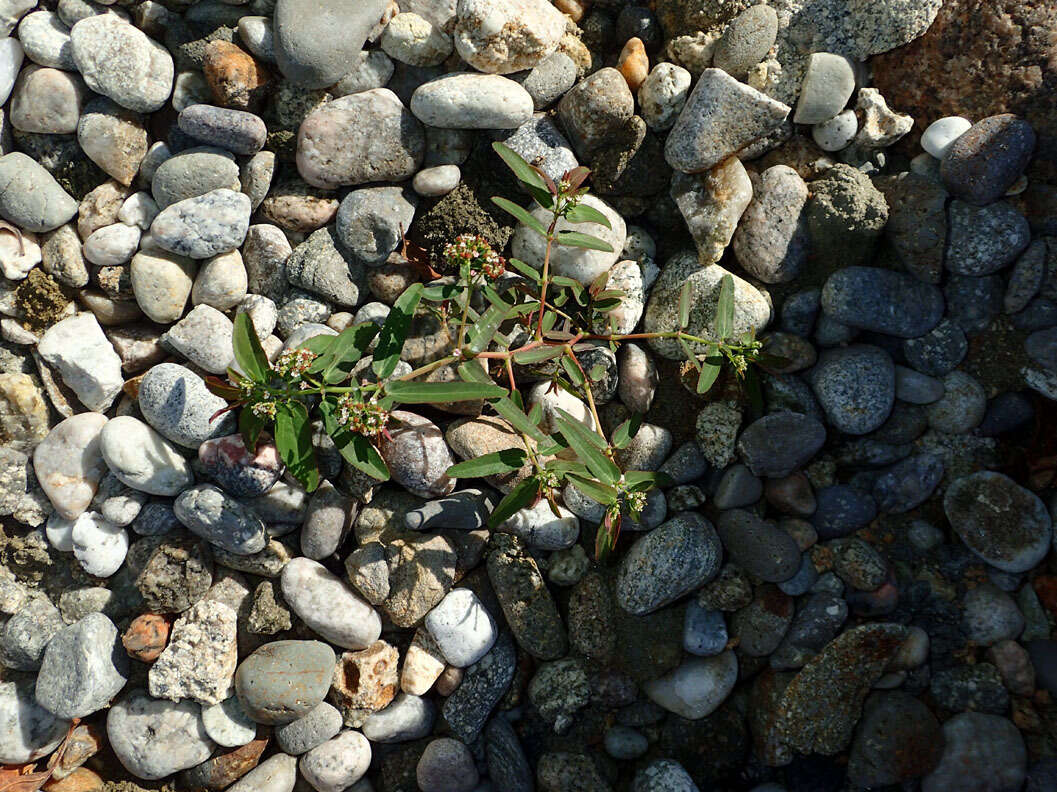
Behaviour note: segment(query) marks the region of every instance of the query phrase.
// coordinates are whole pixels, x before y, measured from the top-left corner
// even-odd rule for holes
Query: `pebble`
[[[275,5],[273,32],[276,61],[284,76],[293,83],[307,89],[324,88],[334,84],[356,66],[356,54],[360,52],[372,29],[382,18],[387,6],[386,0],[340,0],[322,10],[311,2],[304,0],[283,0]]]
[[[0,631],[0,665],[12,669],[26,671],[36,671],[40,666],[45,648],[55,634],[66,625],[60,612],[47,597],[41,596],[26,597],[24,602],[12,608],[13,612]]]
[[[412,182],[412,187],[417,194],[423,197],[436,198],[441,197],[449,193],[457,187],[461,179],[461,171],[457,165],[449,164],[447,165],[438,165],[420,170],[415,176]]]
[[[100,450],[109,468],[124,484],[140,491],[155,495],[174,496],[193,484],[194,478],[186,461],[174,446],[149,426],[132,416],[118,416],[105,425],[100,435]]]
[[[935,159],[942,160],[953,143],[971,128],[972,124],[969,120],[959,116],[946,116],[931,123],[922,134],[920,141],[922,148]]]
[[[301,755],[336,736],[343,726],[340,712],[329,703],[322,701],[301,718],[279,725],[275,730],[276,741],[280,749],[295,756]]]
[[[632,792],[699,792],[699,789],[683,766],[671,759],[657,759],[637,772],[631,786]]]
[[[377,612],[319,563],[303,557],[293,559],[284,567],[281,577],[283,595],[290,607],[309,627],[331,643],[349,649],[364,649],[379,638],[381,630],[381,622]]]
[[[401,12],[392,18],[383,33],[380,42],[382,50],[395,60],[415,67],[438,66],[453,52],[453,39],[442,29],[433,25],[430,21],[412,12]]]
[[[728,640],[728,632],[722,611],[704,608],[697,600],[692,600],[687,606],[684,622],[683,635],[683,648],[692,654],[700,656],[715,656],[726,648]]]
[[[256,154],[265,144],[268,131],[264,122],[260,117],[246,111],[204,104],[192,104],[180,110],[178,119],[179,129],[186,134],[200,141],[204,144],[228,150],[236,154],[248,156]]]
[[[388,55],[382,50],[364,50],[358,54],[355,67],[333,86],[328,90],[336,96],[343,96],[383,87],[388,84],[395,71],[395,65]],[[420,7],[420,11],[426,11]]]
[[[202,712],[203,726],[209,738],[219,745],[226,747],[239,747],[252,741],[256,735],[257,725],[244,711],[237,697],[233,695],[218,703],[203,707]]]
[[[450,591],[425,617],[424,624],[449,664],[459,668],[465,668],[480,660],[492,647],[498,634],[495,622],[474,593],[468,589],[461,588]]]
[[[328,189],[377,181],[402,181],[413,176],[421,164],[425,154],[425,133],[419,121],[389,89],[379,88],[339,98],[325,104],[308,115],[299,128],[297,143],[297,170],[309,185]]]
[[[999,201],[984,207],[977,207],[965,202],[953,200],[949,210],[949,238],[946,257],[947,268],[956,274],[980,277],[997,272],[1013,262],[1029,245],[1031,238],[1029,225],[1025,217],[1006,201]]]
[[[170,363],[162,363],[150,369],[140,382],[139,404],[145,420],[166,438],[181,446],[196,449],[205,441],[230,434],[234,426],[234,417],[230,414],[211,422],[210,417],[227,406],[226,402],[208,391],[203,380],[185,367]]]
[[[150,232],[153,242],[164,250],[194,259],[206,259],[232,250],[242,245],[247,233],[251,212],[249,196],[227,189],[217,189],[199,196],[179,201],[161,210],[151,225]]]
[[[495,529],[516,535],[525,541],[531,548],[549,551],[562,550],[575,544],[580,532],[580,524],[577,516],[566,508],[558,506],[560,517],[555,516],[547,500],[542,500],[534,506],[521,509],[501,524]]]
[[[700,515],[688,512],[678,515],[637,540],[622,560],[616,579],[616,599],[619,605],[630,613],[641,615],[652,612],[702,585],[717,573],[721,557],[719,539],[713,526]]]
[[[341,244],[341,237],[336,229],[324,228],[313,232],[305,241],[298,245],[285,261],[286,279],[291,283],[323,297],[341,306],[353,307],[359,303],[365,290],[364,267],[362,262]],[[367,227],[360,229],[367,237],[366,244],[371,244],[369,222],[372,216],[362,218],[362,224]],[[396,190],[398,197],[401,193],[400,188],[373,188],[380,190]],[[368,190],[350,193],[350,197],[358,192],[372,192]],[[385,245],[388,241],[384,240],[380,244]],[[410,212],[413,217],[413,205]]]
[[[177,701],[189,698],[205,706],[217,704],[232,694],[232,679],[237,663],[236,635],[237,621],[235,610],[223,603],[203,598],[175,620],[168,644],[151,667],[148,675],[150,695],[156,698]]]
[[[292,792],[297,780],[297,766],[295,758],[283,753],[277,753],[251,770],[228,789],[228,792]]]
[[[860,151],[867,151],[891,146],[910,131],[915,120],[910,116],[897,113],[889,108],[886,101],[877,89],[864,87],[859,90],[856,106],[856,111],[863,121],[854,142]]]
[[[51,174],[32,158],[20,152],[12,152],[0,158],[0,216],[27,231],[36,232],[52,231],[70,220],[78,211],[78,203],[55,180]]]
[[[533,99],[535,111],[545,110],[572,88],[576,81],[577,75],[576,65],[568,55],[557,50],[528,71],[512,75],[511,78],[520,83]]]
[[[742,431],[737,444],[738,453],[755,475],[771,478],[782,478],[789,475],[804,465],[820,450],[826,439],[826,429],[816,418],[791,412],[776,412],[756,420]]]
[[[798,571],[801,562],[799,549],[791,536],[773,524],[760,519],[750,512],[739,509],[725,511],[720,515],[716,529],[721,540],[731,559],[748,572],[765,581],[780,582],[789,579]]]
[[[944,391],[942,397],[928,406],[928,417],[930,428],[949,434],[966,434],[983,421],[987,406],[986,393],[983,386],[975,379],[964,372],[956,370],[947,375],[943,380]]]
[[[854,111],[849,109],[841,111],[831,118],[812,125],[812,138],[823,151],[830,152],[840,151],[848,147],[855,138],[858,131],[858,120]]]
[[[235,688],[240,703],[247,714],[259,723],[275,725],[289,724],[308,715],[321,704],[331,685],[336,659],[331,647],[318,641],[284,640],[267,643],[255,651],[239,665],[234,678]]]
[[[634,97],[623,75],[614,68],[606,67],[583,79],[569,90],[558,104],[558,118],[578,156],[585,159],[612,142],[612,136],[625,127],[634,114]]]
[[[943,724],[943,752],[938,765],[922,779],[922,792],[941,792],[948,789],[975,786],[985,789],[1019,789],[1025,779],[1027,751],[1020,733],[1012,722],[1001,716],[976,712],[965,712],[956,715]]]
[[[934,769],[940,758],[943,741],[938,720],[922,702],[901,691],[874,693],[865,702],[862,720],[851,748],[848,765],[848,780],[861,787],[893,785],[908,783]]]
[[[27,57],[39,65],[69,71],[77,71],[72,56],[69,29],[57,15],[49,11],[37,11],[24,16],[18,26],[18,37]]]
[[[192,532],[223,549],[237,555],[250,555],[263,550],[266,543],[264,524],[256,513],[241,503],[229,497],[221,490],[213,485],[201,484],[183,491],[174,503],[174,511],[180,522]]]
[[[129,672],[128,658],[118,645],[118,632],[111,620],[101,613],[90,613],[77,622],[59,631],[48,643],[37,678],[35,695],[38,703],[59,718],[68,719],[86,717],[107,706],[112,698],[125,686]]]
[[[460,57],[476,70],[492,74],[507,74],[535,67],[545,58],[555,51],[565,30],[565,18],[547,0],[464,0],[459,4],[454,32],[454,46]]]
[[[417,88],[411,98],[410,110],[422,123],[435,127],[462,129],[515,129],[531,119],[534,109],[532,98],[522,86],[512,80],[493,74],[458,73],[444,76],[428,81]]]
[[[194,146],[168,158],[157,167],[151,180],[151,193],[158,206],[153,213],[156,218],[158,210],[180,201],[208,193],[216,189],[238,190],[240,186],[238,167],[231,154],[221,149],[208,146]],[[149,222],[143,228],[151,227]]]
[[[47,437],[36,446],[33,455],[34,472],[42,488],[60,516],[73,521],[88,508],[106,471],[106,465],[100,453],[100,433],[107,421],[106,417],[98,413],[83,413],[63,420],[51,429]]]
[[[670,195],[677,205],[695,241],[701,264],[718,262],[736,230],[739,220],[753,196],[753,186],[745,169],[737,157],[730,157],[709,171],[706,175],[698,177],[677,173],[671,181]]]
[[[985,583],[968,590],[963,600],[965,628],[969,639],[980,646],[991,646],[1003,641],[1016,639],[1022,633],[1025,623],[1024,618],[1013,599],[1010,595],[993,585]]]
[[[744,78],[752,67],[764,60],[768,52],[774,44],[777,36],[779,23],[777,14],[771,6],[761,5],[747,8],[731,20],[716,45],[713,55],[713,65],[738,79]]]
[[[428,792],[470,792],[476,787],[479,777],[472,755],[466,745],[455,739],[443,737],[432,740],[426,747],[416,766],[416,778],[419,789]]]
[[[37,351],[48,364],[56,368],[63,381],[89,409],[101,411],[108,409],[120,391],[124,381],[121,371],[121,361],[93,314],[83,313],[62,320],[48,328],[38,343]]]
[[[160,337],[160,343],[166,348],[179,353],[204,371],[215,374],[223,374],[234,362],[232,348],[233,324],[224,314],[208,305],[198,305]]]
[[[919,372],[932,376],[941,377],[951,372],[964,358],[968,350],[968,342],[964,332],[959,325],[945,318],[935,328],[919,338],[908,339],[903,342],[903,351],[909,364]]]
[[[85,18],[76,23],[70,30],[72,59],[90,89],[109,98],[121,106],[137,112],[150,113],[161,108],[169,97],[173,86],[174,64],[168,50],[148,37],[136,27],[113,15],[99,15]]]
[[[107,735],[112,748],[124,767],[135,777],[148,780],[160,779],[179,771],[193,767],[209,758],[215,746],[203,727],[200,705],[189,701],[174,702],[151,698],[144,690],[134,689],[112,706],[107,716]]]
[[[692,173],[708,170],[729,156],[772,131],[784,122],[790,111],[789,107],[736,80],[721,69],[711,68],[704,70],[671,131],[665,145],[665,159],[676,170]]]
[[[648,682],[643,687],[643,692],[654,702],[666,710],[689,720],[697,720],[705,717],[715,711],[731,693],[738,676],[738,662],[734,651],[727,650],[713,657],[700,658],[696,657],[687,658],[673,671],[666,675]]]
[[[456,480],[449,477],[446,472],[454,463],[443,433],[429,420],[409,412],[398,410],[392,413],[388,437],[380,441],[378,450],[388,466],[394,480],[416,495],[426,498],[442,497],[451,493],[455,488]]]
[[[397,186],[386,186],[359,189],[349,192],[339,206],[336,218],[336,235],[342,246],[356,258],[371,266],[377,266],[385,262],[388,257],[401,243],[402,233],[410,227],[414,218],[417,200],[412,192]]]
[[[638,90],[638,99],[642,116],[650,128],[658,132],[670,129],[675,123],[684,106],[689,95],[692,77],[689,71],[675,64],[663,62],[655,65]]]
[[[577,166],[578,162],[570,144],[547,115],[538,114],[503,139],[504,143],[526,160],[538,163],[538,167],[553,179],[560,179],[565,172]],[[463,134],[470,134],[464,131],[457,131]],[[500,135],[509,134],[502,131]]]
[[[1012,573],[1025,572],[1038,564],[1047,553],[1051,540],[1051,519],[1043,503],[1037,496],[1001,473],[984,471],[956,479],[948,488],[944,498],[944,510],[952,527],[974,554],[1001,570]]]
[[[938,288],[905,274],[874,267],[851,266],[837,271],[826,280],[821,293],[821,305],[827,315],[847,325],[902,338],[917,338],[933,330],[943,318],[944,300]]]
[[[717,508],[725,510],[750,505],[758,501],[763,494],[763,484],[745,465],[736,464],[728,467],[723,473],[715,489],[712,500]]]
[[[241,254],[235,250],[205,260],[197,273],[192,287],[191,298],[193,305],[206,305],[218,311],[227,311],[239,305],[246,298],[248,287],[248,278]]]
[[[948,144],[941,156],[940,175],[945,187],[954,197],[978,206],[987,205],[1002,197],[1023,173],[1035,149],[1036,134],[1029,122],[1007,113],[988,117],[978,121]]]
[[[877,516],[877,504],[870,495],[845,484],[836,484],[816,489],[816,510],[809,520],[817,531],[820,539],[825,540],[844,537],[868,525]]]
[[[70,535],[73,553],[83,569],[90,575],[103,578],[113,575],[121,566],[125,559],[129,546],[128,534],[123,528],[108,521],[102,515],[95,512],[86,512],[75,518]]]
[[[393,702],[383,709],[369,715],[362,727],[363,734],[372,742],[393,743],[419,739],[428,735],[432,730],[435,718],[435,710],[430,700],[402,692],[398,694]]]
[[[83,249],[84,258],[94,265],[101,267],[117,267],[129,262],[139,247],[141,233],[138,227],[117,223],[95,230],[85,242]]]
[[[63,741],[69,729],[69,723],[47,711],[35,700],[32,687],[24,682],[6,681],[0,683],[0,763],[21,765],[34,762],[50,753]]]
[[[739,262],[750,274],[766,283],[779,283],[795,279],[807,258],[807,232],[802,213],[808,198],[808,188],[797,172],[786,165],[777,165],[763,171],[750,188],[751,200],[746,207],[732,239],[734,252]]]
[[[345,731],[324,743],[309,751],[300,758],[298,766],[303,777],[318,792],[344,792],[364,776],[370,764],[372,753],[370,743],[359,731]]]
[[[314,560],[321,560],[333,554],[348,534],[350,524],[356,513],[356,506],[325,479],[310,496],[304,522],[301,529],[301,551],[303,555]]]
[[[87,92],[83,82],[77,75],[59,70],[29,65],[22,71],[15,83],[12,94],[9,119],[12,127],[23,132],[49,134],[71,134],[77,132],[78,118],[85,101]]]
[[[891,359],[885,351],[877,347],[859,343],[848,347],[828,349],[821,353],[817,364],[808,374],[808,380],[831,425],[844,433],[859,435],[866,434],[880,427],[891,412],[895,396],[895,370]]]
[[[128,110],[105,98],[95,98],[84,106],[77,127],[78,142],[85,154],[106,173],[123,185],[129,185],[136,177],[141,162],[147,151],[149,143],[143,117],[138,113]]]
[[[920,505],[929,498],[941,481],[945,469],[941,457],[931,454],[923,454],[910,457],[895,464],[876,479],[871,492],[881,512],[888,513],[904,513]]]
[[[504,534],[493,534],[486,566],[489,579],[498,599],[507,623],[520,647],[533,656],[543,660],[556,659],[565,655],[568,647],[567,635],[556,605],[544,581],[538,565],[517,538]],[[503,643],[498,638],[493,651]],[[488,661],[487,656],[472,668]]]
[[[138,306],[149,319],[159,323],[167,324],[177,321],[182,315],[189,295],[192,289],[196,266],[190,259],[160,250],[140,251],[132,257],[130,269],[131,285]]]

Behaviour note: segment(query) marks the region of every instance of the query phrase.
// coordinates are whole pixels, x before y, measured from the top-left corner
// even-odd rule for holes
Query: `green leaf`
[[[680,337],[678,340],[680,345],[682,348],[688,362],[700,371],[701,367],[700,361],[698,361],[697,356],[684,338]]]
[[[728,274],[722,278],[719,296],[717,301],[714,332],[717,339],[722,340],[728,338],[733,333],[734,315],[734,283],[732,275]]]
[[[519,181],[527,186],[531,186],[547,192],[547,187],[542,177],[517,153],[508,146],[500,142],[493,142],[492,147],[508,166]]]
[[[490,529],[495,530],[500,525],[521,509],[531,504],[536,498],[540,489],[540,483],[536,478],[531,477],[524,480],[514,487],[508,495],[502,500],[489,517],[488,525]]]
[[[271,374],[271,368],[249,316],[244,313],[238,313],[235,318],[232,337],[234,357],[239,367],[248,378],[258,383],[265,383]]]
[[[615,484],[620,480],[621,472],[616,465],[595,443],[590,436],[595,434],[573,418],[570,414],[563,410],[559,410],[560,414],[557,419],[558,427],[564,437],[576,452],[578,457],[598,479],[607,484]]]
[[[456,283],[445,284],[425,287],[422,291],[422,299],[434,302],[441,302],[453,299],[462,292],[462,286]]]
[[[561,459],[552,459],[545,464],[545,469],[559,474],[563,476],[572,473],[589,478],[591,474],[583,464],[579,462]]]
[[[514,258],[507,259],[507,264],[530,280],[536,283],[540,283],[541,279],[541,275],[539,271],[522,261]]]
[[[469,345],[470,352],[479,353],[484,351],[492,340],[501,324],[505,320],[510,309],[509,304],[501,303],[502,307],[498,305],[491,305],[480,318],[471,328],[471,339]]]
[[[620,424],[612,434],[613,445],[617,448],[622,449],[627,447],[638,432],[642,422],[642,414],[634,413],[631,417]]]
[[[571,473],[566,476],[570,482],[585,495],[603,505],[610,505],[616,503],[619,494],[615,488],[598,481],[578,475],[574,473]]]
[[[379,380],[385,379],[391,375],[399,362],[403,345],[409,331],[414,313],[420,301],[423,288],[422,283],[415,283],[406,289],[394,304],[379,334],[372,364],[372,368]]]
[[[488,374],[478,360],[471,360],[460,364],[457,368],[457,373],[463,381],[488,384],[492,384],[492,381]]]
[[[319,472],[312,440],[312,429],[307,409],[297,401],[279,404],[276,414],[275,423],[275,442],[281,458],[292,475],[310,492],[314,491],[319,483]]]
[[[356,363],[361,359],[380,329],[374,322],[367,322],[347,328],[334,339],[326,353],[315,361],[325,360],[322,369],[322,377],[327,384],[335,384],[347,379]]]
[[[345,432],[341,442],[335,437],[335,443],[343,458],[352,466],[379,481],[387,481],[391,477],[387,466],[374,445],[361,435],[349,432]]]
[[[321,334],[309,338],[299,345],[298,349],[305,349],[319,356],[325,354],[331,347],[337,335]]]
[[[564,351],[564,347],[560,346],[540,346],[528,350],[518,351],[513,354],[513,361],[518,364],[523,365],[537,364],[554,358],[562,355]]]
[[[594,236],[575,231],[567,230],[557,232],[556,240],[558,245],[596,250],[606,252],[613,252],[613,247],[608,243]]]
[[[685,330],[689,323],[691,304],[691,281],[687,280],[681,289],[679,301],[679,328]]]
[[[700,372],[696,388],[697,394],[704,394],[713,386],[721,371],[721,365],[710,362],[707,358],[700,366]]]
[[[531,228],[541,235],[547,237],[547,231],[542,222],[533,216],[530,212],[519,205],[507,199],[497,196],[493,196],[491,200],[498,206],[513,216],[519,221],[525,225]]]
[[[561,359],[561,364],[566,373],[573,385],[579,387],[583,386],[585,379],[577,364],[566,356]]]
[[[487,454],[449,467],[445,474],[452,478],[477,478],[506,473],[518,470],[524,465],[527,455],[523,449],[515,448],[508,448],[500,451]]]
[[[625,474],[625,483],[629,491],[636,492],[645,492],[657,487],[666,487],[674,485],[673,479],[667,474],[661,472],[641,471],[630,471]]]
[[[252,453],[256,451],[257,446],[260,435],[265,425],[265,420],[253,413],[252,409],[248,405],[239,412],[239,430],[245,447]]]
[[[565,218],[572,223],[578,223],[591,222],[599,224],[608,229],[612,227],[610,222],[606,215],[596,209],[581,203],[574,206],[565,213]]]
[[[537,422],[533,422],[510,398],[505,397],[492,402],[492,408],[518,431],[539,442],[544,441],[547,437],[538,427]]]
[[[494,384],[475,383],[454,381],[450,382],[422,382],[397,380],[386,384],[385,391],[400,403],[411,404],[445,403],[497,398],[507,395],[507,390]]]

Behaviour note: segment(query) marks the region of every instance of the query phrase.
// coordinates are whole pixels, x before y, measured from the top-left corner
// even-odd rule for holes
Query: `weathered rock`
[[[175,772],[198,765],[209,757],[215,746],[203,727],[199,705],[189,701],[173,702],[150,698],[144,690],[133,690],[111,708],[107,717],[107,734],[112,748],[124,767],[136,777],[150,780],[163,778]]]

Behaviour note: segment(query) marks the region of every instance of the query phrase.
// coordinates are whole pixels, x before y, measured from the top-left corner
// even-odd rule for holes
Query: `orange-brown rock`
[[[227,41],[215,40],[209,42],[204,49],[202,67],[207,81],[217,102],[221,106],[244,110],[256,108],[260,103],[266,88],[271,79],[271,74],[261,63],[237,46]]]
[[[649,72],[649,59],[641,39],[634,37],[627,41],[620,53],[618,59],[617,68],[624,78],[632,92],[636,93],[646,78]]]
[[[164,616],[148,613],[139,616],[131,622],[128,629],[122,637],[122,643],[130,657],[145,663],[150,663],[157,659],[166,646],[172,623]]]
[[[342,713],[346,725],[359,727],[370,713],[383,709],[393,700],[398,689],[398,670],[399,654],[396,648],[384,641],[378,640],[362,651],[344,653],[338,660],[330,693],[331,700]]]
[[[54,777],[44,784],[43,789],[47,792],[100,792],[103,788],[103,779],[94,772],[85,768],[78,768],[67,776],[61,779]]]
[[[266,735],[237,748],[215,756],[180,774],[181,786],[186,789],[195,790],[221,790],[226,788],[257,766],[261,755],[268,743],[268,736]]]

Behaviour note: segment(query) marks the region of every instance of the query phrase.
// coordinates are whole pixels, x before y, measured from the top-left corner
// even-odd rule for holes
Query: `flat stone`
[[[178,124],[181,131],[208,145],[220,147],[239,155],[250,156],[260,151],[267,139],[267,128],[264,121],[257,115],[241,110],[204,104],[193,104],[181,110],[178,119]]]
[[[77,622],[61,630],[49,643],[44,655],[36,685],[36,699],[39,704],[60,718],[83,718],[107,706],[112,698],[125,686],[129,672],[128,658],[120,644],[117,627],[102,613],[90,613]]]
[[[687,659],[671,673],[646,683],[642,688],[650,700],[666,710],[688,720],[697,720],[705,717],[715,711],[731,693],[738,677],[738,661],[734,652],[729,650],[712,657],[703,658],[693,657]]]
[[[958,199],[980,206],[988,204],[1002,197],[1025,170],[1035,148],[1036,135],[1031,125],[1025,120],[1008,113],[983,118],[952,140],[939,155],[941,159],[940,175],[945,187]]]
[[[233,156],[222,149],[208,146],[195,146],[168,158],[157,167],[151,180],[151,193],[160,210],[174,203],[219,189],[240,190],[239,170]]]
[[[341,0],[323,7],[306,0],[283,0],[276,5],[273,25],[274,49],[277,63],[284,76],[296,84],[305,88],[325,88],[337,82],[355,67],[357,54],[362,48],[370,32],[382,19],[387,6],[386,0]]]
[[[20,152],[12,152],[0,158],[0,216],[25,230],[35,232],[52,231],[72,219],[78,210],[78,203],[55,180],[53,176],[32,158]]]
[[[108,409],[119,392],[124,381],[121,371],[121,360],[104,334],[96,318],[90,313],[82,313],[59,322],[49,327],[38,344],[37,351],[46,362],[57,369],[65,384],[73,390],[84,405],[90,409],[101,411]]]
[[[60,744],[67,734],[69,727],[68,721],[57,717],[36,702],[32,686],[25,682],[8,681],[0,683],[0,762],[7,764],[20,764],[30,763],[46,756]]]
[[[179,771],[193,767],[208,759],[216,745],[208,737],[202,722],[200,705],[189,701],[173,702],[151,698],[144,690],[133,690],[111,708],[107,717],[107,734],[111,746],[124,767],[135,777],[149,780],[160,779]]]
[[[442,709],[443,716],[455,736],[467,743],[472,743],[481,732],[493,710],[508,689],[514,676],[517,654],[514,642],[508,632],[502,632],[489,653],[464,671],[463,678],[457,689],[445,700]]]
[[[174,511],[177,517],[190,531],[223,549],[238,555],[250,555],[263,549],[266,542],[264,524],[254,511],[230,497],[214,485],[202,484],[183,491],[174,503]]]
[[[720,69],[710,68],[703,72],[687,101],[667,140],[664,157],[675,170],[692,173],[708,170],[726,158],[778,127],[789,115],[789,107],[738,81]]]
[[[113,15],[101,15],[86,18],[76,23],[70,31],[73,60],[88,86],[94,91],[108,97],[121,106],[137,112],[150,113],[160,109],[169,97],[173,87],[174,65],[168,50],[148,37],[139,29]]]
[[[943,317],[944,301],[939,289],[910,276],[887,269],[853,266],[838,270],[826,280],[821,297],[823,310],[831,317],[847,325],[902,338],[919,338],[935,328]]]
[[[493,548],[487,558],[488,575],[508,623],[518,644],[532,656],[545,660],[555,659],[566,655],[568,643],[564,625],[536,562],[526,551],[520,540],[505,534],[494,534],[492,541]]]
[[[1015,260],[1029,245],[1031,238],[1028,220],[1006,201],[998,201],[983,207],[977,207],[959,200],[955,200],[950,203],[949,238],[946,257],[947,269],[954,273],[979,277],[997,272]]]
[[[782,582],[793,576],[800,567],[800,552],[794,539],[784,530],[772,523],[760,519],[750,512],[740,509],[729,509],[720,515],[716,530],[730,558],[747,572],[767,582]]]
[[[33,455],[34,471],[42,489],[55,507],[57,514],[72,521],[87,509],[106,470],[106,466],[100,451],[100,433],[108,418],[98,413],[83,413],[66,419],[55,426],[46,438],[37,445]]]
[[[222,312],[208,305],[198,305],[160,337],[160,341],[164,346],[177,352],[205,371],[215,374],[224,374],[229,366],[234,365],[232,345],[233,324]]]
[[[185,367],[170,363],[162,363],[150,369],[140,382],[139,404],[145,420],[164,436],[178,445],[196,449],[206,440],[231,434],[235,427],[234,417],[231,413],[211,422],[210,417],[227,406],[226,401],[208,391],[203,380]]]
[[[515,129],[530,120],[534,111],[533,99],[524,88],[515,81],[493,74],[459,73],[442,76],[420,85],[411,97],[410,110],[422,123],[435,127],[461,129]]]
[[[335,707],[324,700],[302,717],[279,726],[275,730],[276,741],[281,749],[290,755],[300,755],[325,742],[338,734],[343,725],[341,714]]]
[[[313,630],[329,641],[344,648],[363,649],[378,639],[381,631],[381,621],[377,612],[319,563],[307,558],[295,558],[286,565],[281,576],[283,596],[293,611]]]
[[[882,425],[891,412],[895,397],[895,368],[890,356],[880,348],[863,344],[824,350],[815,366],[808,374],[808,380],[831,425],[843,432],[856,435],[867,434]]]
[[[238,248],[245,239],[249,224],[251,210],[249,197],[243,193],[225,189],[218,189],[202,195],[180,201],[165,208],[157,216],[151,226],[150,233],[155,243],[164,250],[194,259],[208,258]]]
[[[825,427],[813,417],[791,412],[781,411],[764,416],[751,423],[739,436],[737,444],[738,453],[755,475],[771,478],[782,478],[789,475],[806,464],[823,445],[826,439]]]
[[[322,642],[286,640],[268,643],[246,658],[239,666],[235,675],[235,687],[239,700],[247,714],[259,723],[280,725],[290,723],[309,714],[323,701],[331,684],[336,659],[332,648]]]
[[[435,708],[430,700],[401,692],[389,706],[370,715],[364,723],[362,729],[363,733],[371,742],[394,743],[418,739],[426,736],[431,732],[435,719]]]

